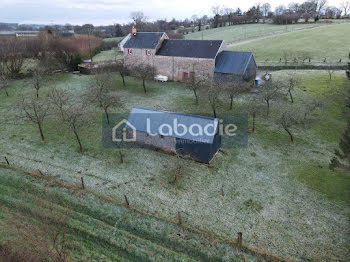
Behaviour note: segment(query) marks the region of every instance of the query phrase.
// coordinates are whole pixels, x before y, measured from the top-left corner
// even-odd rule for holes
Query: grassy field
[[[299,31],[267,38],[239,44],[229,47],[230,50],[241,51],[252,51],[254,54],[258,62],[262,62],[267,59],[270,61],[278,61],[282,57],[283,59],[283,51],[287,51],[293,53],[302,52],[306,52],[310,53],[313,61],[323,61],[324,58],[327,58],[327,62],[338,62],[341,57],[343,62],[347,61],[350,50],[348,38],[350,34],[350,24],[345,23],[343,24],[333,25],[314,28],[309,30]]]
[[[98,110],[91,115],[88,127],[80,130],[85,151],[80,154],[73,134],[54,117],[50,117],[43,128],[48,142],[41,143],[37,128],[31,124],[19,119],[15,121],[13,116],[19,112],[14,103],[20,93],[27,96],[34,92],[25,85],[25,80],[13,81],[9,90],[10,98],[0,93],[1,136],[0,151],[7,156],[12,164],[30,170],[40,169],[63,183],[79,184],[82,175],[87,188],[95,194],[99,194],[120,202],[124,202],[124,195],[128,196],[131,206],[163,218],[176,221],[178,211],[182,213],[183,223],[188,226],[217,235],[225,239],[234,240],[238,231],[243,233],[244,243],[259,250],[298,260],[329,261],[346,261],[349,256],[350,234],[350,177],[348,171],[341,169],[329,170],[328,165],[345,127],[344,72],[336,72],[330,84],[326,71],[281,71],[272,73],[274,78],[283,78],[296,73],[306,88],[295,93],[296,107],[302,99],[316,97],[328,103],[317,112],[317,121],[307,128],[294,130],[296,137],[295,145],[290,144],[287,134],[277,126],[273,117],[258,117],[257,132],[249,135],[249,147],[244,149],[228,149],[219,153],[210,166],[183,159],[184,173],[176,184],[171,184],[174,156],[148,149],[135,149],[123,150],[125,161],[120,164],[118,151],[103,148],[101,142],[101,121],[102,113]],[[209,115],[211,111],[207,102],[202,99],[199,106],[195,106],[192,94],[183,84],[171,82],[167,83],[147,82],[148,93],[143,92],[140,80],[129,77],[125,88],[121,85],[121,80],[116,74],[117,88],[124,104],[122,109],[114,109],[113,112],[129,112],[132,106],[139,106]],[[120,220],[120,216],[112,213],[119,208],[112,204],[102,204],[88,195],[80,198],[53,187],[68,198],[68,202],[86,206],[87,218],[75,226],[84,228],[89,220],[89,226],[98,242],[100,237],[108,238],[112,220],[103,223],[106,227],[88,216],[102,220],[106,217]],[[166,241],[156,240],[161,228],[148,226],[156,222],[140,224],[134,234],[142,237],[134,250],[143,253],[135,259],[126,251],[120,251],[125,259],[136,260],[144,257],[148,248],[153,250],[150,254],[165,255],[157,261],[171,255],[165,250],[159,253],[153,242],[179,253],[179,257],[205,260],[202,255],[194,256],[189,252],[175,249],[176,244],[166,246]],[[25,179],[17,172],[1,170],[1,186],[8,189],[0,191],[1,203],[6,206],[17,198],[26,199],[15,193],[16,188],[26,188],[33,184],[38,184],[38,190],[42,189],[42,182],[32,179]],[[54,85],[70,92],[77,102],[81,100],[80,96],[87,91],[93,76],[67,74],[58,75],[47,83],[42,95]],[[220,260],[227,261],[241,255],[222,247],[227,253],[220,248],[208,252]],[[96,255],[111,252],[114,244],[120,247],[124,237],[105,241],[109,244],[97,250]],[[234,112],[242,112],[248,94],[244,94],[235,99]],[[152,235],[150,246],[141,247],[144,236],[142,231]],[[222,101],[219,112],[228,112],[229,99]],[[83,235],[72,239],[92,245]],[[188,242],[197,243],[196,236],[188,236]],[[130,225],[126,224],[121,230],[130,231]],[[86,252],[92,255],[93,249],[86,246]],[[74,211],[86,209],[71,207]],[[202,251],[208,248],[203,244]],[[174,235],[165,231],[168,236]]]
[[[0,184],[0,224],[4,227],[0,231],[0,240],[4,241],[8,239],[19,239],[21,246],[34,243],[23,242],[22,236],[18,236],[13,228],[7,229],[8,235],[1,234],[6,227],[3,223],[10,225],[20,216],[22,223],[32,221],[34,225],[44,226],[48,222],[43,215],[55,214],[56,220],[63,222],[62,216],[70,218],[65,226],[66,232],[66,240],[69,256],[75,261],[220,261],[222,257],[227,257],[227,261],[256,261],[259,257],[239,251],[228,244],[222,243],[212,245],[211,240],[199,234],[190,231],[173,223],[161,220],[151,216],[146,216],[127,208],[120,204],[109,201],[107,197],[102,197],[87,191],[82,191],[77,185],[57,183],[47,177],[40,177],[20,171],[1,169]],[[16,216],[10,216],[11,212],[16,212]],[[50,241],[50,238],[44,240]]]
[[[93,57],[93,62],[97,62],[108,61],[123,58],[123,53],[113,49],[111,50],[102,51]]]
[[[204,40],[225,40],[226,44],[230,44],[234,42],[240,41],[252,38],[271,36],[291,32],[308,28],[318,27],[324,25],[319,23],[315,24],[314,23],[306,24],[281,25],[276,25],[267,23],[265,24],[255,24],[237,25],[211,29],[204,30],[200,32],[191,33],[185,36],[186,39],[194,39],[198,40],[202,39],[202,34]]]
[[[110,38],[105,38],[102,40],[108,42],[111,41],[120,41],[125,37],[112,37]]]

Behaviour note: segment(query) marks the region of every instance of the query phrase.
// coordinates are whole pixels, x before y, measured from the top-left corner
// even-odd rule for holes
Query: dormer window
[[[151,50],[145,50],[145,54],[148,56],[152,55],[151,54]]]
[[[132,49],[128,49],[130,48],[126,49],[128,50],[128,55],[132,54]]]

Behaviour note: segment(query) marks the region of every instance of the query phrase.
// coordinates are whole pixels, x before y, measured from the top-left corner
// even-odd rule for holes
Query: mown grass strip
[[[228,244],[234,248],[241,250],[242,252],[249,253],[256,256],[263,258],[269,261],[293,261],[290,259],[286,259],[273,254],[270,254],[252,247],[243,244],[241,245],[236,241],[230,240],[209,232],[205,232],[186,225],[182,224],[182,228],[188,231],[201,235],[211,241],[216,242],[220,242]],[[31,176],[37,178],[43,178],[54,183],[57,186],[68,189],[81,190],[81,186],[79,185],[65,183],[59,180],[54,177],[47,174],[42,175],[39,171],[32,171],[17,167],[13,165],[8,165],[4,163],[0,162],[0,168],[4,168],[9,169],[23,173]],[[177,225],[178,221],[155,215],[155,214],[148,213],[137,208],[132,206],[127,206],[126,204],[119,201],[113,198],[96,192],[86,187],[85,191],[91,194],[104,201],[112,203],[116,205],[125,207],[144,216],[152,217],[163,221]]]

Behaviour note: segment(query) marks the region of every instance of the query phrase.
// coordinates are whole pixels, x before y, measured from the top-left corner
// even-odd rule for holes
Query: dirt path
[[[321,27],[326,26],[334,26],[334,24],[330,25],[323,25],[319,24],[311,27],[306,28],[302,28],[294,30],[281,33],[276,33],[269,35],[254,37],[249,38],[232,42],[228,44],[227,43],[227,47],[230,47],[238,45],[245,44],[255,41],[265,39],[274,37],[291,33],[306,30],[310,30]],[[337,23],[336,25],[338,25]]]

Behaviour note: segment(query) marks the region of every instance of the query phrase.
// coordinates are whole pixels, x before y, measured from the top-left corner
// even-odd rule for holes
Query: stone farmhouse
[[[169,80],[176,81],[185,81],[193,77],[198,77],[209,76],[219,81],[236,79],[253,86],[256,75],[256,70],[257,66],[252,52],[235,52],[226,50],[226,45],[223,40],[195,40],[169,39],[165,32],[137,32],[134,27],[123,45],[124,61],[126,66],[130,66],[141,64],[149,64],[155,67],[157,75],[158,74],[167,76]]]

